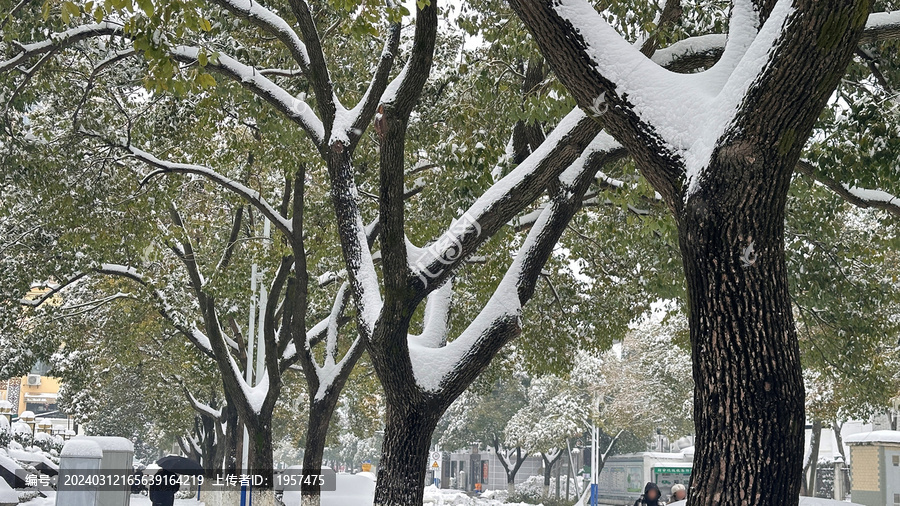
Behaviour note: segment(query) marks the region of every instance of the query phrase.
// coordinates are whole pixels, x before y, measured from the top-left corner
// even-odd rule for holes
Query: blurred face
[[[675,492],[674,497],[676,501],[679,500],[684,500],[686,497],[686,491],[682,490],[679,490]]]
[[[658,498],[659,496],[657,491],[655,489],[651,489],[646,493],[646,497],[651,500],[659,499]]]

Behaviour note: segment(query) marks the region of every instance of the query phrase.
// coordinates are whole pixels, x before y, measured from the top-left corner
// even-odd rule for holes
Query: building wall
[[[851,497],[853,502],[867,506],[886,506],[886,494],[883,487],[884,477],[883,461],[884,457],[883,447],[872,445],[851,445],[852,468]]]
[[[40,385],[30,387],[27,383],[27,375],[19,379],[20,390],[18,406],[18,414],[26,410],[26,394],[51,394],[55,396],[59,392],[60,384],[58,379],[46,376],[41,376]]]
[[[885,500],[887,505],[892,506],[900,505],[900,447],[896,446],[883,446],[882,472],[886,494]]]
[[[465,471],[465,490],[473,490],[472,473],[473,458],[471,452],[453,452],[442,464],[442,479],[441,488],[463,488],[458,481],[461,462]],[[506,473],[495,452],[485,452],[478,454],[479,469],[475,470],[483,474],[483,466],[487,464],[487,479],[483,481],[483,490],[505,490],[507,486]],[[524,483],[530,476],[539,475],[542,464],[541,456],[528,456],[520,468],[515,478],[515,484]],[[554,467],[560,465],[559,461]]]
[[[876,446],[857,446],[855,445],[851,447],[851,453],[853,461],[852,475],[852,487],[854,492],[859,491],[877,492],[881,490],[880,475],[881,459],[879,458],[880,448]]]

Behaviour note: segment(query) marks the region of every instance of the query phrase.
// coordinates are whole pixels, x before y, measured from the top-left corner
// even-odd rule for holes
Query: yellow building
[[[50,419],[54,425],[54,429],[67,429],[69,424],[67,415],[59,411],[57,400],[60,387],[59,379],[46,375],[50,366],[39,360],[32,368],[28,375],[17,378],[12,378],[7,381],[0,381],[0,400],[8,400],[12,405],[13,415],[17,416],[26,411],[30,411],[39,419]],[[29,299],[35,299],[45,294],[51,288],[44,285],[34,285],[25,297]],[[46,303],[54,304],[59,302],[58,297],[55,296]]]
[[[65,418],[64,414],[58,413],[57,400],[60,384],[58,379],[45,375],[48,367],[39,361],[28,375],[17,378],[12,378],[5,382],[0,382],[0,400],[8,400],[12,405],[13,414],[16,415],[25,411],[32,411],[38,417],[54,418],[56,417]]]
[[[18,412],[31,411],[38,417],[42,416],[51,418],[58,413],[57,399],[60,386],[59,379],[44,375],[46,368],[40,361],[28,375],[20,378]],[[65,419],[65,414],[59,416]]]

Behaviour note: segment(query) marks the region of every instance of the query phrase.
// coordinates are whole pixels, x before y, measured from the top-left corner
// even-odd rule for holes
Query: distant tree
[[[439,436],[438,444],[445,449],[466,449],[475,441],[492,447],[506,473],[507,487],[510,493],[514,492],[517,473],[530,453],[519,444],[509,444],[504,433],[510,419],[524,406],[526,398],[524,382],[528,380],[520,374],[510,377],[501,377],[485,385],[483,381],[479,381],[479,385],[475,385],[457,399],[444,414],[443,420],[435,435]]]

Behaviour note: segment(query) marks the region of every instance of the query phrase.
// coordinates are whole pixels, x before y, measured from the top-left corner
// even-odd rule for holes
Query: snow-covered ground
[[[425,491],[423,506],[532,506],[525,503],[507,503],[501,500],[492,498],[492,494],[488,492],[484,497],[474,498],[467,496],[464,492],[457,490],[440,490],[431,485]],[[22,506],[55,506],[55,492],[48,492],[46,498],[38,497],[20,505]],[[152,506],[149,498],[142,495],[131,495],[131,506]],[[175,506],[204,506],[204,502],[199,502],[194,499],[176,499]]]
[[[469,497],[464,491],[449,489],[439,489],[432,484],[424,489],[423,506],[533,506],[526,503],[508,503],[501,499],[505,496],[505,491],[495,495],[495,491],[487,491],[480,497]]]
[[[426,487],[423,500],[423,506],[534,506],[526,503],[507,503],[501,498],[506,494],[501,492],[495,497],[494,491],[488,491],[480,497],[470,497],[460,490],[439,489],[433,486]],[[802,497],[799,506],[860,506],[855,503],[844,502],[822,499]],[[55,492],[48,492],[46,498],[38,497],[21,504],[21,506],[55,506]],[[132,494],[131,499],[131,506],[151,506],[151,502],[147,496]],[[194,499],[175,499],[175,506],[204,506],[204,502],[199,502]],[[685,501],[671,503],[671,506],[685,506]]]
[[[47,497],[44,498],[40,497],[35,498],[27,502],[19,504],[21,506],[56,506],[55,502],[56,496],[55,492],[47,492]],[[131,506],[151,506],[151,502],[148,496],[136,494],[132,494],[130,502]],[[176,499],[174,503],[175,506],[204,506],[204,502],[199,502],[195,499]]]

